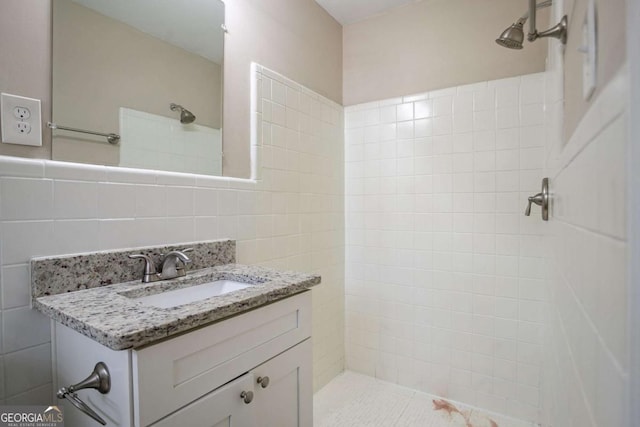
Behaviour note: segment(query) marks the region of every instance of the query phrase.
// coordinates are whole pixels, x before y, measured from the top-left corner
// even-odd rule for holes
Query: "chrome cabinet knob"
[[[245,404],[249,404],[252,402],[254,395],[255,394],[251,391],[242,391],[241,395],[240,396],[243,400]]]
[[[267,388],[270,380],[268,376],[264,376],[266,377],[258,377],[257,379],[257,383],[260,384],[263,389]]]
[[[531,208],[532,204],[537,204],[535,205],[541,206],[541,213],[543,221],[548,221],[549,203],[549,185],[548,178],[544,178],[542,181],[542,188],[541,192],[533,196],[528,197],[528,202],[527,206],[525,210],[525,216],[530,216],[531,212]]]

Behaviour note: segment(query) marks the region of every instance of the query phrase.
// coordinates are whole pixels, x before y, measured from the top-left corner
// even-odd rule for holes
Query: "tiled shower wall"
[[[543,120],[544,74],[533,74],[354,106],[345,108],[346,134],[346,334],[347,368],[386,380],[527,420],[538,421],[540,393],[544,283],[544,268],[541,235],[543,228],[539,207],[533,207],[531,218],[523,215],[526,197],[539,192],[543,171],[544,135]]]
[[[256,181],[85,165],[4,157],[0,157],[0,245],[2,304],[0,354],[0,402],[10,404],[52,404],[49,319],[30,309],[28,263],[31,257],[221,238],[237,238],[238,262],[320,273],[323,283],[313,289],[314,387],[319,388],[343,369],[344,281],[343,111],[342,107],[275,73],[257,67],[255,79],[254,146],[261,163]]]
[[[546,137],[546,172],[550,179],[552,198],[551,216],[545,234],[545,246],[549,264],[548,325],[545,337],[543,420],[545,426],[581,427],[637,425],[637,420],[625,424],[630,369],[628,304],[629,288],[627,273],[628,257],[627,218],[627,169],[638,165],[628,165],[628,107],[629,75],[625,65],[591,104],[589,109],[568,141],[562,139],[563,83],[562,57],[560,51],[552,49],[545,84],[547,104],[545,119]]]

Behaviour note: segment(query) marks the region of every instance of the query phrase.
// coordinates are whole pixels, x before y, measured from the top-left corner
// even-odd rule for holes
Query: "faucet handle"
[[[144,283],[146,283],[157,280],[157,271],[155,265],[153,261],[149,256],[142,254],[132,254],[128,256],[131,259],[143,259],[145,262],[144,271],[142,281]]]
[[[541,192],[532,196],[528,197],[528,202],[527,206],[525,210],[525,216],[530,216],[532,204],[537,204],[535,205],[541,206],[541,212],[543,221],[548,221],[549,205],[549,181],[547,177],[542,180],[542,188]]]

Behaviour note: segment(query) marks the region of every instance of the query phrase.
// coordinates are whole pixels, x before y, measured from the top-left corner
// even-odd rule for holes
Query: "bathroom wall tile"
[[[42,403],[42,402],[47,403],[51,401],[51,389],[53,385],[50,383],[45,383],[44,385],[31,389],[27,391],[10,397],[5,400],[5,404],[10,405],[29,405],[35,402]]]
[[[434,116],[433,101],[431,100],[421,100],[423,101],[418,101],[414,103],[415,120],[416,119],[429,118]]]
[[[38,387],[51,383],[52,377],[50,358],[51,352],[51,346],[47,343],[16,352],[7,354],[4,357],[5,394],[10,401],[10,396],[15,396],[21,394]],[[17,399],[15,400],[23,403],[30,403],[34,401]],[[50,400],[50,393],[48,397]]]
[[[2,348],[4,353],[10,353],[25,348],[34,346],[48,342],[50,340],[49,319],[40,313],[31,309],[30,307],[13,308],[2,311],[2,326],[3,330],[2,341]]]
[[[107,181],[112,182],[134,184],[156,184],[158,179],[156,171],[128,168],[106,167]]]
[[[99,230],[98,232],[100,248],[101,250],[125,248],[135,247],[137,244],[137,234],[136,223],[134,219],[115,219],[111,220],[99,220]]]
[[[0,218],[3,220],[27,220],[46,219],[51,218],[51,213],[53,209],[53,181],[40,179],[16,178],[5,177],[0,179],[0,196],[2,200],[0,207]]]
[[[496,132],[496,149],[500,150],[515,149],[519,147],[520,136],[518,135],[524,132],[522,128],[511,128],[509,129],[498,129]]]
[[[510,108],[504,108],[502,109],[498,109],[497,112],[496,125],[498,129],[512,128],[520,126],[520,120],[519,113],[517,110]],[[523,124],[525,121],[523,118]]]
[[[410,120],[414,119],[414,103],[407,103],[405,104],[401,104],[396,107],[397,120],[398,122]]]
[[[98,218],[98,184],[89,182],[73,181],[55,181],[54,186],[54,216],[58,219],[63,219]]]
[[[55,161],[45,163],[45,177],[50,179],[61,180],[90,181],[98,182],[106,179],[107,171],[104,166],[87,164],[78,164],[73,168],[69,168],[67,163]]]
[[[104,219],[113,218],[131,218],[135,217],[136,207],[136,186],[128,184],[108,183],[104,182],[98,184],[98,209],[99,217]]]
[[[68,254],[95,251],[100,249],[99,232],[101,223],[97,220],[58,220],[54,221],[53,234],[55,250],[58,253]]]
[[[29,264],[20,264],[16,265],[3,267],[0,276],[2,288],[2,310],[13,308],[27,306],[30,304],[31,298],[29,268]]]
[[[491,151],[495,150],[495,143],[496,137],[494,131],[482,131],[478,132],[473,132],[473,151]]]
[[[136,217],[162,217],[166,216],[166,189],[162,186],[137,185],[136,188]]]
[[[520,102],[524,105],[529,104],[544,103],[545,76],[541,73],[523,76],[521,77],[520,94]]]
[[[172,187],[165,187],[166,213],[168,217],[185,216],[194,216],[194,190],[190,187]]]
[[[521,106],[520,119],[522,126],[531,126],[542,125],[544,122],[544,109],[543,104],[540,103],[538,104],[525,105]]]
[[[29,262],[32,257],[50,255],[54,252],[53,227],[53,221],[17,221],[13,222],[2,222],[0,233],[2,236],[1,249],[2,261],[3,265],[20,264]]]
[[[473,111],[495,110],[496,106],[495,88],[491,87],[487,87],[473,92]]]
[[[500,80],[495,82],[496,98],[497,108],[500,109],[502,108],[517,107],[519,103],[519,92],[520,90],[519,77]]]
[[[406,121],[404,122],[399,122],[396,129],[397,133],[397,139],[408,139],[414,137],[414,121]],[[422,136],[426,136],[427,130],[428,128],[425,122],[420,128]]]
[[[0,176],[17,177],[25,177],[40,178],[44,177],[44,161],[37,159],[30,159],[6,156],[0,156]]]
[[[483,110],[474,112],[474,119],[473,131],[482,131],[491,130],[495,129],[496,125],[496,114],[495,110]]]
[[[441,96],[433,99],[434,113],[435,116],[447,116],[453,114],[453,96]]]
[[[217,190],[213,189],[196,188],[194,191],[194,214],[197,216],[212,216],[217,214],[218,199],[218,195]]]

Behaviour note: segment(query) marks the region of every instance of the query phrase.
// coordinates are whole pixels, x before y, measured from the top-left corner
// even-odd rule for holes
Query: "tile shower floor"
[[[377,380],[371,377],[347,371],[334,379],[314,395],[314,427],[321,427],[474,427],[534,427],[534,424],[516,420],[445,400],[434,396]]]

